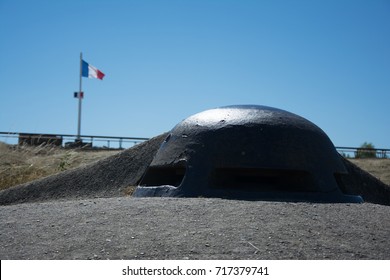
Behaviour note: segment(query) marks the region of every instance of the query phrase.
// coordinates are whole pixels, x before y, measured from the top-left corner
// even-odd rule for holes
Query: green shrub
[[[375,146],[371,143],[365,142],[357,149],[355,157],[358,158],[377,158],[376,153]]]

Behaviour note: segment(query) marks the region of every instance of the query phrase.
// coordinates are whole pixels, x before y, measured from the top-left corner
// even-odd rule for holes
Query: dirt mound
[[[360,168],[364,170],[372,175],[377,178],[384,183],[388,185],[390,185],[390,158],[372,158],[357,159],[355,158],[351,159],[349,158],[348,160]]]
[[[363,170],[353,163],[343,158],[344,163],[348,171],[349,175],[341,177],[341,185],[343,185],[343,191],[348,194],[352,194],[361,195],[366,202],[376,203],[377,204],[390,205],[390,187],[379,180],[367,172]]]
[[[160,145],[165,138],[167,134],[162,134],[147,141],[124,151],[89,165],[67,171],[35,181],[7,189],[0,192],[0,205],[4,205],[27,202],[39,202],[51,200],[63,200],[114,197],[124,196],[129,188],[136,185],[152,160]],[[390,187],[363,170],[350,161],[343,159],[350,175],[348,175],[338,178],[340,184],[343,185],[343,191],[348,194],[361,195],[366,202],[381,204],[386,205],[390,205]]]
[[[86,166],[66,171],[28,183],[20,185],[4,190],[0,192],[0,205],[28,202],[38,202],[50,200],[65,199],[76,199],[102,197],[115,197],[125,195],[126,188],[136,185],[150,163],[159,147],[166,135],[163,134],[124,151]]]

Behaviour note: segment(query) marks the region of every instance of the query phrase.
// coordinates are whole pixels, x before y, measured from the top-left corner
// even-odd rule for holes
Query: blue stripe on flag
[[[85,77],[89,77],[88,63],[83,60],[82,61],[82,76]]]

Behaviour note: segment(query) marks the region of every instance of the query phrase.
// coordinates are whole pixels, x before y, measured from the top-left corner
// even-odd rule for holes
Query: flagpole
[[[77,137],[77,141],[81,142],[80,133],[81,135],[81,120],[82,102],[82,52],[80,52],[80,69],[79,84],[78,105],[78,122]]]

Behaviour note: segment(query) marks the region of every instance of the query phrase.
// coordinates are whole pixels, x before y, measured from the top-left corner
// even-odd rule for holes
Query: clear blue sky
[[[336,146],[359,146],[367,140],[379,148],[390,148],[390,1],[382,0],[310,0],[304,1],[252,0],[158,0],[86,1],[0,0],[0,131],[73,134],[77,133],[77,99],[73,98],[73,92],[79,89],[79,55],[82,50],[85,60],[107,74],[103,81],[83,78],[84,99],[81,134],[150,137],[169,130],[184,118],[204,110],[221,106],[240,104],[257,104],[281,108],[307,118],[325,131]]]

